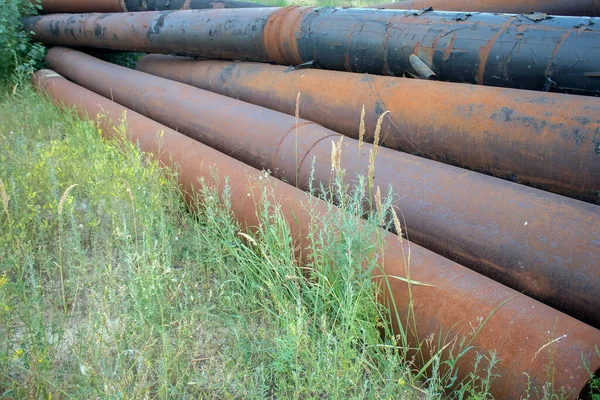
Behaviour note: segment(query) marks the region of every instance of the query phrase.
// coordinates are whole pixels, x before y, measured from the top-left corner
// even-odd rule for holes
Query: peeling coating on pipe
[[[410,240],[439,254],[531,296],[598,327],[600,320],[596,305],[600,294],[600,207],[385,148],[379,148],[375,164],[374,185],[386,189],[391,185],[398,196],[393,202],[403,214],[406,224],[403,228]],[[45,61],[49,66],[73,81],[139,112],[256,168],[271,170],[274,176],[287,180],[306,190],[314,167],[315,184],[330,182],[331,142],[339,141],[342,135],[302,118],[297,125],[294,117],[169,80],[110,64],[73,50],[55,47],[49,51]],[[356,175],[368,176],[369,155],[374,146],[364,143],[360,151],[357,140],[345,138],[340,165],[348,171],[346,175],[348,184],[354,184]]]
[[[540,12],[552,15],[577,16],[600,16],[600,3],[590,0],[475,0],[410,0],[373,6],[372,8],[387,9],[424,9],[430,7],[438,11],[453,11],[522,14],[536,12]],[[153,11],[221,8],[246,8],[269,7],[261,4],[226,0],[152,0],[148,1],[132,0],[31,0],[36,4],[41,4],[43,13],[78,13],[101,12]]]
[[[31,0],[34,4],[38,4],[42,6],[41,13],[101,13],[124,12],[151,11],[176,10],[205,9],[240,8],[249,8],[266,7],[260,4],[227,0],[152,0],[148,1],[134,0]]]
[[[600,3],[596,0],[409,0],[373,6],[374,8],[393,9],[421,9],[431,7],[437,11],[456,11],[471,12],[504,13],[522,14],[536,12],[545,13],[551,15],[578,16],[600,16]]]
[[[438,80],[438,79],[434,72],[420,59],[416,55],[412,54],[409,56],[409,60],[412,67],[416,72],[418,77],[421,79],[432,80]]]
[[[35,33],[34,38],[46,43],[76,47],[91,47],[252,61],[273,62],[290,65],[313,61],[323,69],[363,72],[379,75],[402,76],[413,71],[408,57],[413,53],[424,61],[442,81],[482,84],[492,86],[593,95],[600,95],[600,19],[572,17],[550,17],[535,21],[519,15],[476,14],[468,16],[459,13],[437,12],[414,13],[395,10],[285,7],[247,9],[203,10],[102,14],[58,14],[24,19],[26,29]]]
[[[371,140],[379,114],[387,110],[391,112],[383,125],[383,146],[484,173],[595,203],[600,203],[600,98],[486,87],[441,82],[431,83],[417,80],[305,69],[286,73],[286,67],[265,64],[193,59],[160,55],[147,55],[138,60],[136,69],[289,114],[294,116],[297,94],[301,92],[300,113],[301,117],[358,140],[361,107],[365,105],[366,138]]]
[[[491,390],[497,399],[511,399],[520,397],[528,386],[527,378],[522,372],[528,372],[532,389],[540,390],[547,378],[545,366],[551,363],[556,372],[554,379],[557,388],[563,386],[574,398],[590,378],[579,357],[591,362],[590,367],[593,372],[600,368],[600,361],[595,355],[594,345],[600,342],[600,331],[584,324],[412,243],[411,248],[411,279],[430,283],[436,287],[413,286],[412,291],[419,343],[429,335],[452,331],[463,335],[471,329],[468,323],[478,324],[481,317],[490,314],[500,302],[510,299],[494,313],[472,343],[475,349],[459,362],[460,378],[471,370],[474,351],[486,352],[495,348],[500,361],[495,372],[501,375],[492,383]],[[50,73],[39,71],[34,75],[34,84],[52,97],[55,102],[77,110],[83,116],[108,115],[97,120],[104,135],[109,135],[114,126],[120,126],[122,115],[126,112],[126,123],[133,142],[138,144],[142,150],[153,154],[169,167],[174,162],[179,171],[178,178],[185,191],[191,192],[201,177],[215,183],[222,191],[225,178],[214,181],[215,165],[220,178],[229,177],[232,211],[243,227],[258,226],[256,205],[253,199],[260,198],[265,187],[272,191],[273,200],[279,204],[298,248],[308,248],[306,240],[311,219],[302,202],[307,198],[298,189],[271,178],[259,180],[260,172],[115,103]],[[409,250],[407,240],[400,244],[394,235],[386,234],[382,267],[387,276],[405,276],[404,252]],[[405,318],[408,312],[408,292],[405,282],[390,278],[391,292],[401,318]],[[322,202],[317,200],[314,208],[317,213],[329,213],[328,207]],[[545,350],[552,339],[551,352]],[[156,137],[158,132],[163,132],[160,139]]]

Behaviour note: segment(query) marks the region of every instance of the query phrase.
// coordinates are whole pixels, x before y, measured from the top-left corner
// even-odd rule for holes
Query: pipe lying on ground
[[[86,13],[97,12],[101,13],[143,11],[179,10],[194,9],[249,8],[266,6],[260,4],[227,0],[151,0],[147,1],[137,0],[31,0],[34,4],[38,4],[42,6],[41,13]]]
[[[522,14],[536,12],[545,13],[551,15],[578,16],[600,16],[600,3],[594,0],[408,0],[398,2],[379,5],[373,8],[396,9],[422,9],[430,7],[437,11],[485,12],[488,13],[507,13]]]
[[[577,16],[600,16],[600,5],[592,0],[514,0],[507,1],[489,0],[485,1],[477,0],[410,0],[374,6],[372,8],[393,9],[421,9],[431,7],[437,11],[455,11],[501,13],[525,13],[540,12],[552,15]],[[132,0],[31,0],[36,4],[41,4],[43,13],[70,13],[113,12],[148,11],[197,9],[225,8],[241,8],[266,7],[266,5],[228,0],[152,0],[148,1]]]
[[[553,17],[535,21],[522,16],[486,14],[471,15],[442,12],[426,12],[422,14],[389,10],[294,7],[242,9],[170,11],[156,12],[100,14],[59,14],[26,18],[24,22],[26,30],[35,32],[34,39],[49,44],[77,47],[92,47],[227,59],[270,62],[286,65],[295,65],[312,61],[324,69],[349,71],[398,76],[413,72],[409,59],[413,53],[426,63],[441,80],[525,89],[600,95],[600,20],[570,17]]]
[[[600,98],[596,98],[439,82],[433,83],[418,80],[304,69],[286,73],[286,67],[265,64],[193,59],[160,55],[147,55],[138,60],[136,69],[289,114],[294,116],[297,94],[301,92],[300,116],[358,140],[361,110],[365,105],[366,140],[371,139],[379,115],[386,110],[391,111],[382,128],[383,146],[493,175],[535,187],[593,202],[600,203]]]
[[[500,361],[495,372],[500,375],[492,384],[492,391],[498,399],[510,399],[520,397],[528,386],[528,381],[523,372],[528,373],[533,388],[540,390],[547,378],[546,365],[552,364],[556,388],[564,387],[575,396],[590,378],[581,360],[592,363],[588,366],[595,372],[600,366],[600,359],[594,355],[594,345],[600,342],[600,331],[595,329],[414,244],[400,243],[394,235],[387,233],[385,237],[382,269],[389,276],[405,276],[404,252],[411,251],[410,269],[411,279],[430,284],[436,287],[411,286],[418,336],[413,344],[420,343],[431,334],[437,335],[441,332],[455,331],[457,323],[467,331],[471,330],[470,322],[477,326],[481,318],[493,313],[473,342],[474,349],[459,361],[461,378],[471,369],[474,351],[485,352],[496,349]],[[306,195],[289,185],[270,177],[264,180],[264,174],[206,146],[87,90],[67,81],[52,71],[45,70],[35,73],[34,84],[49,94],[55,102],[77,110],[83,116],[108,115],[97,120],[104,135],[110,135],[114,126],[121,126],[121,118],[126,110],[126,125],[134,143],[138,143],[143,151],[152,153],[168,166],[174,162],[179,172],[177,176],[186,193],[193,191],[200,177],[214,183],[222,190],[228,176],[230,188],[232,212],[246,229],[258,225],[256,199],[260,199],[265,187],[272,191],[272,201],[280,204],[298,249],[308,249],[308,227],[312,220],[305,206]],[[406,283],[390,278],[392,294],[401,318],[405,318],[408,312],[409,296]],[[313,198],[313,209],[317,215],[329,213],[327,204]],[[215,166],[221,179],[214,181]],[[510,300],[493,312],[497,305],[510,298]]]
[[[600,316],[597,310],[597,300],[600,296],[600,207],[388,149],[380,147],[376,157],[373,184],[385,190],[390,184],[398,195],[393,202],[403,214],[410,240],[585,321],[600,327]],[[172,81],[104,62],[77,51],[56,47],[49,51],[46,60],[48,66],[79,84],[257,168],[271,170],[274,176],[287,180],[306,190],[309,186],[313,164],[315,184],[330,182],[331,141],[338,142],[342,135],[302,119],[297,123],[295,117]],[[355,183],[356,174],[368,176],[369,155],[374,145],[364,143],[361,150],[357,140],[344,138],[341,155],[341,166],[348,171],[346,175],[348,184]]]
[[[453,11],[503,13],[525,13],[540,12],[552,15],[577,16],[600,16],[600,5],[592,0],[512,0],[508,1],[488,0],[410,0],[373,6],[373,8],[392,9],[421,9],[431,7],[438,11]],[[196,9],[225,8],[243,8],[268,7],[260,4],[227,0],[152,0],[148,1],[130,0],[31,0],[36,4],[41,4],[43,13],[75,13],[108,12],[149,11]]]

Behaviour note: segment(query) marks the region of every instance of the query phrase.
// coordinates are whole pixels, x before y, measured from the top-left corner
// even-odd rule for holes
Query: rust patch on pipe
[[[498,31],[494,36],[490,38],[486,44],[479,49],[479,56],[480,60],[478,69],[477,80],[477,84],[484,85],[484,78],[485,70],[490,52],[497,40],[513,22],[511,19],[507,19],[502,25]]]
[[[471,370],[474,352],[484,353],[495,349],[500,362],[494,371],[500,375],[491,383],[491,390],[496,399],[513,399],[522,396],[526,389],[541,391],[547,376],[546,365],[552,365],[555,374],[553,380],[556,387],[563,387],[573,397],[580,392],[589,379],[589,375],[582,362],[587,361],[592,372],[600,369],[600,362],[593,347],[600,342],[600,331],[586,325],[429,251],[405,240],[400,243],[395,235],[385,234],[383,255],[379,258],[384,275],[391,277],[403,277],[406,273],[405,253],[411,253],[410,266],[412,280],[427,282],[435,287],[412,286],[412,299],[405,282],[390,278],[391,291],[378,298],[386,305],[396,304],[401,322],[407,319],[410,303],[414,304],[414,316],[417,326],[415,331],[409,330],[409,345],[415,345],[440,334],[466,334],[476,326],[501,303],[505,302],[490,318],[472,342],[473,350],[458,362],[459,381]],[[256,197],[260,199],[266,186],[272,194],[271,202],[281,205],[282,212],[290,228],[296,249],[308,248],[308,226],[314,221],[303,203],[305,196],[298,189],[270,177],[259,180],[260,172],[158,123],[50,73],[39,71],[34,76],[34,84],[51,96],[56,103],[75,109],[82,115],[95,116],[101,114],[108,117],[96,119],[104,135],[110,135],[114,126],[119,126],[125,111],[127,116],[125,124],[131,135],[132,142],[138,144],[143,151],[151,153],[167,166],[175,165],[179,172],[177,176],[185,194],[194,191],[200,178],[213,183],[222,191],[226,181],[223,177],[229,177],[232,211],[240,223],[247,228],[258,225]],[[330,213],[329,206],[314,198],[311,208],[316,215]],[[305,251],[298,258],[301,265],[308,260],[309,255]],[[215,166],[220,179],[214,180]],[[416,364],[422,366],[421,359],[417,357]],[[105,75],[93,77],[102,81]],[[157,132],[163,132],[159,139]]]
[[[457,36],[456,32],[455,32],[452,37],[447,47],[444,49],[443,54],[443,58],[442,58],[444,61],[448,59],[452,53],[452,52],[454,49],[454,44],[456,40]]]
[[[310,8],[292,7],[287,7],[279,9],[270,16],[266,23],[264,34],[264,45],[269,58],[278,64],[297,65],[304,62],[298,51],[296,39],[296,34],[301,30],[300,25],[303,15],[310,11]]]
[[[563,37],[561,39],[556,45],[552,53],[552,55],[548,63],[548,65],[546,69],[546,76],[551,76],[551,70],[552,64],[559,50],[562,45],[567,39],[571,34],[571,32],[569,31],[564,33]]]

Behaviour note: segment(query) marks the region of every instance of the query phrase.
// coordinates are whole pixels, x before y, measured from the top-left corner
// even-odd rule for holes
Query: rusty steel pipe
[[[488,12],[489,13],[523,13],[540,12],[552,15],[577,16],[600,16],[600,5],[594,0],[501,0],[410,0],[373,6],[372,8],[391,9],[421,9],[431,7],[438,11]],[[225,0],[152,0],[148,1],[134,0],[30,0],[35,4],[42,5],[42,13],[71,13],[153,11],[222,8],[241,8],[268,7],[262,4]]]
[[[77,47],[92,47],[227,59],[270,62],[291,66],[312,61],[324,69],[399,76],[413,72],[409,58],[413,53],[426,63],[441,80],[525,89],[600,95],[600,20],[574,17],[553,17],[535,22],[522,16],[512,15],[479,14],[470,16],[444,12],[426,12],[420,15],[394,10],[286,7],[276,8],[230,9],[101,14],[61,14],[33,17],[24,20],[25,29],[35,32],[34,39],[50,44]]]
[[[600,296],[600,207],[381,147],[376,156],[374,184],[384,190],[391,185],[397,193],[394,203],[404,215],[409,239],[440,254],[594,325],[600,327],[600,316],[597,310],[597,300]],[[274,176],[285,179],[303,189],[308,189],[313,165],[315,184],[330,182],[331,141],[339,141],[342,135],[300,118],[298,126],[294,117],[210,92],[101,61],[77,51],[55,47],[49,51],[46,60],[48,65],[67,78],[257,168],[271,170]],[[371,144],[364,144],[359,151],[358,141],[345,138],[341,158],[349,184],[355,183],[356,173],[367,177]]]
[[[264,5],[254,3],[242,2],[230,0],[122,0],[31,0],[32,3],[41,5],[41,13],[91,13],[96,12],[101,13],[124,12],[175,10],[237,8],[242,8],[265,7]]]
[[[590,370],[597,371],[600,367],[600,359],[594,355],[594,345],[600,343],[600,331],[595,329],[427,250],[413,243],[399,242],[395,235],[387,233],[384,237],[384,253],[379,259],[384,272],[387,276],[405,276],[406,270],[404,252],[411,252],[410,269],[412,279],[428,283],[436,287],[412,286],[412,296],[418,335],[412,345],[420,343],[431,334],[437,335],[441,332],[457,331],[456,324],[461,326],[460,332],[469,332],[469,322],[478,325],[481,316],[492,315],[473,342],[474,349],[480,352],[496,349],[500,361],[495,372],[500,375],[492,384],[492,391],[498,399],[512,399],[521,396],[528,386],[527,378],[522,372],[528,372],[533,388],[540,390],[547,378],[546,366],[551,364],[556,374],[553,378],[557,388],[564,387],[574,398],[590,378],[581,360],[588,361]],[[289,225],[297,249],[308,249],[309,226],[313,220],[303,202],[305,195],[295,188],[273,178],[261,179],[260,172],[179,133],[64,79],[54,72],[46,70],[37,72],[34,77],[35,85],[50,95],[56,103],[75,109],[84,116],[108,115],[97,120],[104,135],[110,135],[114,126],[120,126],[122,117],[126,111],[126,125],[133,141],[144,151],[153,154],[169,167],[174,162],[179,172],[178,178],[186,193],[193,191],[200,177],[214,183],[223,191],[226,180],[229,176],[232,212],[243,227],[249,228],[259,225],[256,199],[260,199],[266,186],[271,194],[271,200],[281,206],[281,210]],[[405,282],[390,278],[391,292],[402,319],[408,315],[409,294]],[[469,355],[459,361],[461,378],[471,369],[474,350]],[[330,213],[324,201],[313,199],[315,215]],[[215,166],[221,179],[214,180]],[[552,339],[551,352],[545,350]],[[510,300],[493,312],[498,304]]]
[[[437,11],[485,12],[488,13],[507,13],[522,14],[536,12],[545,13],[551,15],[576,16],[600,16],[600,3],[596,0],[408,0],[374,6],[374,8],[393,9],[421,9],[431,7]]]
[[[382,126],[383,144],[387,147],[425,157],[596,203],[600,202],[600,98],[455,84],[439,82],[433,83],[418,80],[304,69],[287,73],[285,67],[265,64],[194,59],[161,55],[147,55],[138,60],[136,69],[289,114],[294,116],[297,94],[301,92],[300,116],[358,140],[361,110],[364,104],[367,139],[371,139],[379,115],[387,109],[391,113]]]

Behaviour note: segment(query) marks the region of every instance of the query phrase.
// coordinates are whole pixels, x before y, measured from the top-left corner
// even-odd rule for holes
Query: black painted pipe
[[[446,12],[410,12],[395,10],[354,9],[300,7],[227,9],[78,15],[60,14],[25,19],[26,30],[35,32],[35,39],[50,44],[176,54],[213,58],[249,60],[294,65],[311,62],[325,69],[399,76],[415,72],[410,63],[410,54],[415,54],[430,67],[440,80],[524,89],[596,95],[600,95],[600,19],[579,17],[529,17],[518,15],[501,15],[481,13],[474,15]]]
[[[420,9],[430,7],[439,11],[485,12],[496,13],[525,13],[540,12],[552,15],[579,16],[600,16],[600,3],[596,0],[408,0],[374,6],[374,8],[397,9]]]
[[[174,10],[224,8],[242,8],[267,7],[260,4],[227,0],[30,0],[35,4],[42,5],[41,13],[79,13],[102,12],[119,12]]]

